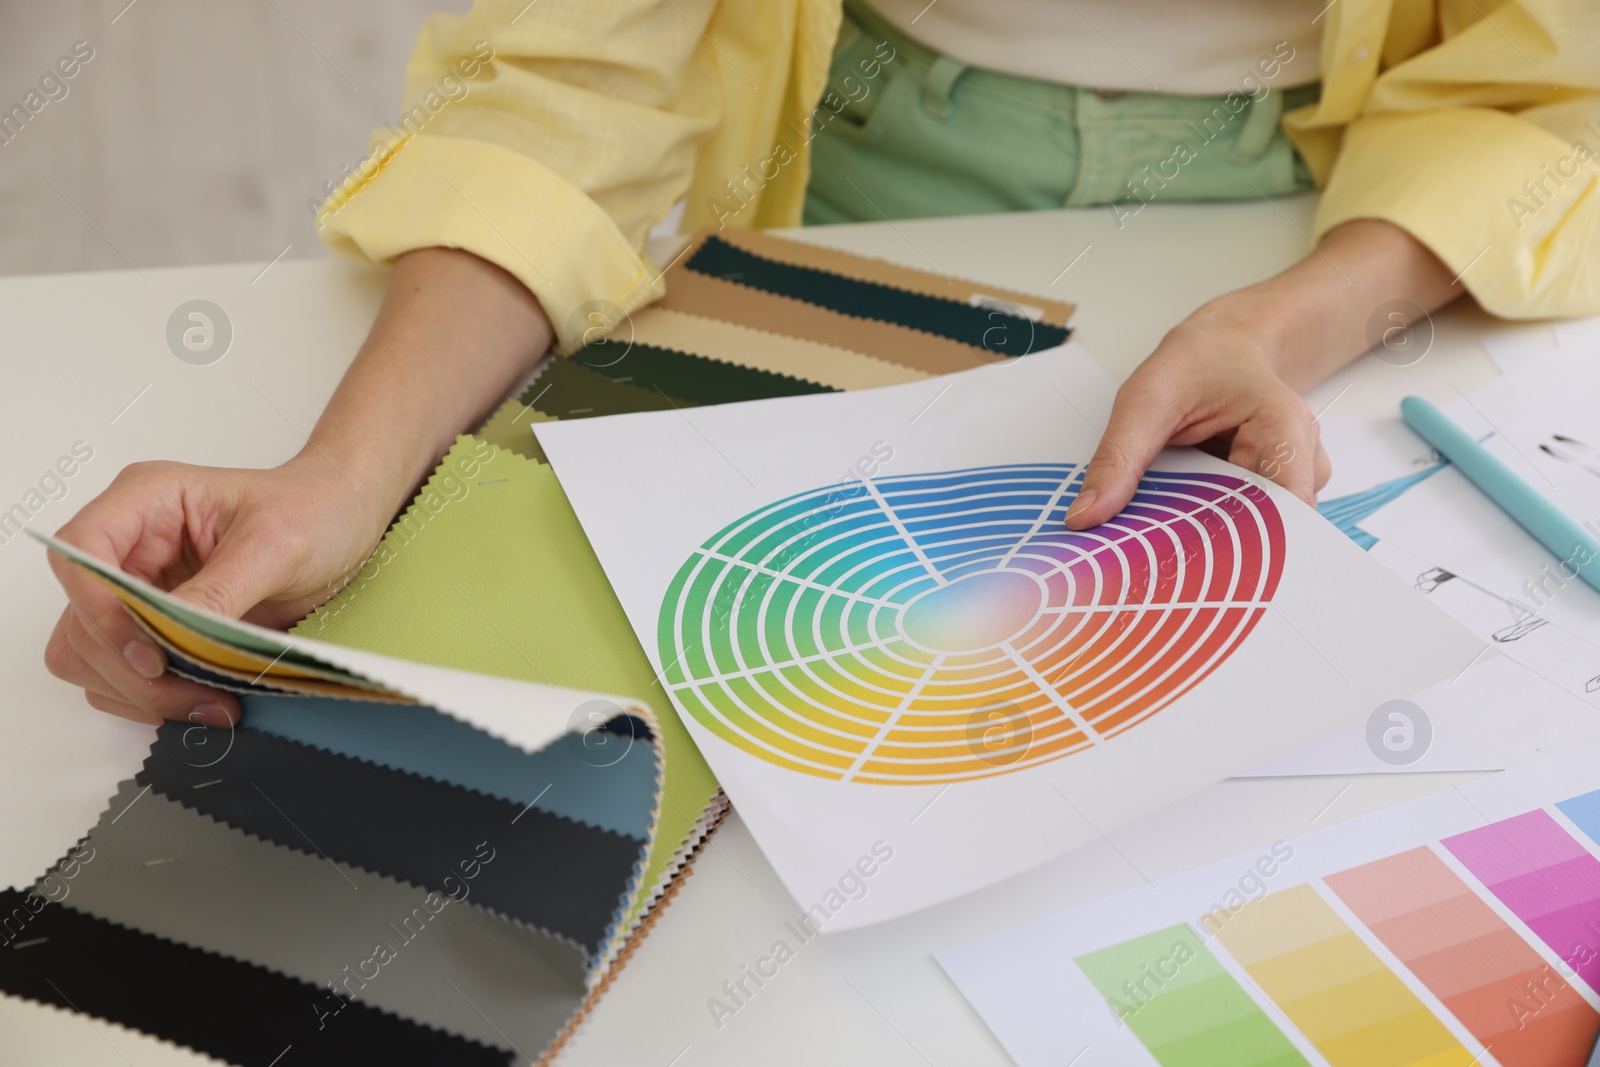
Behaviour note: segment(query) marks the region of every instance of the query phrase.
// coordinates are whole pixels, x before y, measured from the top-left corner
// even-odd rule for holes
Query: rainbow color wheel
[[[724,740],[775,765],[826,778],[877,784],[941,783],[1010,772],[1088,749],[1155,715],[1225,661],[1263,615],[1281,576],[1285,547],[1281,516],[1267,494],[1238,476],[1149,471],[1131,505],[1115,520],[1087,532],[1068,531],[1062,523],[1084,474],[1081,463],[998,466],[852,482],[797,494],[751,513],[712,536],[680,567],[661,606],[658,635],[664,682],[684,711]]]

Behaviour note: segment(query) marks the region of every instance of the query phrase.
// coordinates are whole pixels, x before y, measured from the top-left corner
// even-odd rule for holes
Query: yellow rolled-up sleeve
[[[1483,18],[1476,9],[1448,2],[1433,33],[1408,33],[1435,41],[1408,57],[1395,57],[1351,115],[1320,115],[1316,105],[1286,117],[1285,127],[1325,186],[1315,222],[1316,238],[1348,220],[1378,218],[1403,228],[1440,257],[1486,310],[1509,319],[1600,315],[1600,91],[1600,19],[1591,11],[1593,0],[1505,3]],[[1324,68],[1336,72],[1342,55],[1360,54],[1360,46],[1337,40],[1325,43]]]
[[[1600,315],[1600,202],[1593,165],[1566,168],[1577,175],[1560,188],[1542,170],[1570,157],[1572,146],[1543,129],[1496,110],[1461,108],[1422,113],[1364,117],[1346,128],[1340,160],[1327,187],[1316,218],[1317,236],[1353,218],[1378,218],[1400,226],[1440,257],[1486,310],[1509,319]],[[1548,198],[1535,187],[1532,197],[1522,185],[1543,180]]]
[[[371,154],[324,203],[316,220],[323,240],[337,252],[382,263],[419,247],[444,246],[470,251],[513,274],[539,299],[564,350],[578,345],[597,302],[626,314],[662,294],[661,274],[641,253],[645,235],[687,191],[698,146],[719,119],[715,75],[702,50],[716,0],[616,0],[600,5],[577,0],[480,0],[467,15],[437,15],[425,24],[407,69],[404,107],[396,127],[374,131]]]

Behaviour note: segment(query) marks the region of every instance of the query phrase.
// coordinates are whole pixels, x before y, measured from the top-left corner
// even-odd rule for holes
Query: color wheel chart
[[[1150,718],[1208,675],[1239,646],[1263,615],[1282,574],[1285,546],[1282,519],[1267,493],[1230,474],[1151,471],[1123,515],[1093,531],[1068,532],[1063,519],[1082,482],[1083,464],[1021,464],[856,481],[797,494],[755,511],[713,535],[682,565],[661,605],[657,635],[665,684],[687,714],[731,744],[774,764],[814,776],[873,784],[933,784],[1010,772],[1082,751]]]
[[[1296,1031],[1332,1067],[1461,1067],[1497,1063],[1505,1067],[1583,1067],[1600,1022],[1600,857],[1600,790],[1411,849],[1270,894],[1235,911],[1161,929],[1075,958],[1077,966],[1160,1067],[1285,1067],[1313,1063],[1286,1034]]]

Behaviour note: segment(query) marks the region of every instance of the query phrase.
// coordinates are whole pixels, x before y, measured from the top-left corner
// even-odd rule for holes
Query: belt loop
[[[1234,164],[1247,164],[1257,162],[1267,150],[1276,134],[1283,111],[1282,93],[1269,89],[1264,96],[1252,99],[1248,105],[1249,112],[1229,158]]]
[[[923,75],[922,95],[924,105],[929,112],[940,119],[948,118],[950,111],[950,98],[954,85],[968,69],[967,65],[946,55],[941,54],[936,56]]]
[[[849,5],[845,5],[841,18],[840,28],[835,41],[832,57],[835,61],[862,35],[863,29],[853,16]]]

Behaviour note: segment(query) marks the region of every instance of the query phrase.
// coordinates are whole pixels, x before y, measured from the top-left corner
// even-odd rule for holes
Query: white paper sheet
[[[830,931],[888,919],[1008,877],[1204,786],[1459,672],[1482,649],[1299,502],[1260,479],[1190,449],[1163,452],[1152,469],[1170,473],[1160,521],[1127,516],[1085,538],[1059,526],[1109,411],[1114,389],[1083,351],[1072,345],[1002,365],[885,389],[542,424],[537,434],[634,626],[695,739],[786,885],[803,906],[838,896],[837,882],[876,841],[895,850],[866,895],[828,923]],[[1073,645],[1087,631],[1102,635],[1104,646]],[[1161,568],[1165,578],[1145,583],[1140,568]],[[1115,732],[1113,710],[1136,716]]]
[[[1492,650],[1458,677],[1412,695],[1406,705],[1375,710],[1369,717],[1244,771],[1235,777],[1255,777],[1504,770],[1578,744],[1600,739],[1600,717],[1595,706],[1555,685],[1531,668]],[[1381,543],[1369,554],[1381,560],[1386,546]],[[1515,730],[1505,730],[1508,721],[1515,723]]]
[[[1419,847],[1427,848],[1466,885],[1466,889],[1522,937],[1521,955],[1537,957],[1566,979],[1565,1006],[1578,1012],[1598,1005],[1593,966],[1578,964],[1575,944],[1554,951],[1439,841],[1589,793],[1600,785],[1600,745],[1591,744],[1449,790],[1256,849],[1198,869],[939,952],[935,958],[1020,1067],[1150,1065],[1158,1062],[1140,1040],[1140,1015],[1183,972],[1180,965],[1148,978],[1138,971],[1128,976],[1144,987],[1117,997],[1117,1005],[1134,1013],[1120,1020],[1108,996],[1094,985],[1078,958],[1181,924],[1221,965],[1272,1025],[1312,1064],[1327,1062],[1295,1023],[1296,1005],[1273,1000],[1287,981],[1304,997],[1321,994],[1323,1040],[1346,1018],[1326,984],[1336,980],[1287,954],[1253,974],[1233,954],[1229,923],[1241,929],[1253,901],[1288,891],[1313,891],[1466,1052],[1453,1059],[1440,1048],[1438,1062],[1498,1063],[1464,1022],[1402,962],[1323,878]],[[1350,949],[1340,954],[1345,973],[1362,977],[1347,983],[1354,1011],[1363,989],[1381,1002],[1365,1010],[1398,1017],[1407,1009],[1391,982],[1385,995]],[[1475,949],[1470,939],[1488,932],[1481,921],[1469,926],[1458,909],[1442,921],[1445,939],[1458,927],[1457,966],[1499,951],[1501,968],[1509,967],[1504,940]],[[1592,856],[1600,847],[1556,808],[1546,813],[1571,840],[1570,852]],[[1582,1062],[1594,1029],[1578,1019],[1569,1038],[1571,1060],[1521,1058],[1513,1062]],[[1501,1031],[1514,1030],[1518,1017],[1509,1010],[1519,990],[1497,1000],[1489,988],[1481,994]],[[1544,869],[1548,862],[1517,829],[1505,837]],[[1198,1063],[1197,1036],[1169,1032],[1166,1036]],[[1566,882],[1593,884],[1593,869],[1577,871],[1569,863]],[[1523,1021],[1537,1024],[1539,1000],[1528,1000]],[[1487,1011],[1462,1008],[1466,1018],[1487,1021]],[[1294,934],[1284,930],[1286,950],[1296,948]],[[1348,1044],[1343,1062],[1373,1062],[1352,1057]],[[1580,905],[1600,918],[1595,901]],[[1397,904],[1391,914],[1414,915]],[[1265,940],[1257,927],[1254,948]]]
[[[1529,324],[1507,325],[1503,328],[1479,335],[1479,342],[1502,373],[1508,375],[1521,370],[1543,358],[1556,353],[1560,347],[1555,329],[1547,321]]]

